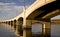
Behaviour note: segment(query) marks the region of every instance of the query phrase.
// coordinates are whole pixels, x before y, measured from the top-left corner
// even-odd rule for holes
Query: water
[[[56,25],[51,25],[51,37],[60,37],[60,25],[58,24],[54,24]]]
[[[0,37],[17,37],[15,33],[12,31],[11,32],[12,29],[8,26],[5,24],[0,24]]]
[[[54,24],[52,25],[51,23],[51,33],[49,37],[60,37],[60,25],[58,24]],[[39,25],[38,23],[38,25],[36,24],[32,26],[32,33],[36,35],[35,36],[39,35],[37,36],[41,37],[39,36],[43,34],[41,34],[42,32],[42,24]]]
[[[0,24],[0,37],[18,37],[16,35],[8,25],[4,24]],[[42,24],[35,24],[33,25],[32,25],[32,36],[35,37],[46,37],[42,35]],[[58,25],[54,24],[56,25],[51,25],[51,34],[47,37],[60,37],[60,25],[56,24]],[[27,30],[28,33],[31,34],[31,33],[29,33],[31,31]]]

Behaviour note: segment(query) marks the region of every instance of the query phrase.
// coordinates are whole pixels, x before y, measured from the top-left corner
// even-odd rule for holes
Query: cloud
[[[17,3],[12,2],[10,3],[6,3],[0,2],[0,5],[15,5]]]
[[[16,16],[22,12],[23,11],[22,6],[15,5],[15,3],[1,3],[0,1],[0,19],[10,19]]]
[[[24,0],[0,0],[0,19],[9,19],[15,17],[19,14],[22,13],[23,9],[22,6],[24,6]],[[29,5],[30,7],[30,3],[31,4],[35,1],[33,0],[25,0],[25,5],[27,9]]]
[[[9,2],[11,3],[12,2],[23,2],[25,0],[0,0],[0,2],[6,2],[4,3]]]
[[[51,19],[51,20],[56,19],[60,19],[60,15],[58,15],[52,18]]]
[[[15,5],[17,4],[15,3],[4,3],[0,2],[0,11],[14,11],[22,9],[22,6]]]
[[[19,12],[21,8],[22,10],[22,6],[1,6],[0,9],[0,11],[18,11],[19,9]]]

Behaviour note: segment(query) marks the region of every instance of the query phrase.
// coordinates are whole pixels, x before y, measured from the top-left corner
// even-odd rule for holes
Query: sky
[[[60,19],[60,15],[58,15],[52,18],[51,19],[51,20],[56,19]]]
[[[18,16],[19,14],[23,12],[24,0],[0,0],[0,20],[7,20],[7,19],[10,19],[15,17]],[[25,7],[28,8],[33,3],[34,3],[35,0],[25,0]],[[60,15],[58,17],[57,16],[51,19],[55,19],[56,18],[56,19],[59,19],[60,18]],[[57,18],[56,17],[57,17]]]
[[[0,0],[0,20],[4,20],[13,18],[17,16],[18,15],[23,12],[24,0]],[[36,0],[25,0],[25,7],[27,8]]]

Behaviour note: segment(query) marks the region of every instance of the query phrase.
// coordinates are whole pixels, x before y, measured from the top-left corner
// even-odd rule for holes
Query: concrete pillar
[[[11,25],[12,31],[16,32],[15,31],[14,25],[15,25],[14,21],[11,21]]]
[[[16,30],[16,20],[14,20],[14,30]]]
[[[10,29],[11,27],[11,20],[10,22]]]
[[[7,24],[7,21],[4,23]]]
[[[14,20],[13,22],[13,29],[14,27]]]
[[[8,21],[5,23],[8,24]]]
[[[8,21],[8,25],[10,25],[10,21]]]
[[[23,28],[22,30],[23,21],[19,20],[18,21],[18,32],[20,33],[17,33],[21,36],[23,36]]]
[[[18,36],[23,36],[23,32],[22,28],[23,22],[22,20],[17,20],[16,24],[17,22],[16,29],[16,34],[18,34]]]
[[[15,25],[16,29],[15,28],[16,32],[15,32],[19,37],[18,33],[17,29],[18,31],[18,21],[16,21],[16,27]]]
[[[13,21],[11,21],[11,27],[13,27]]]
[[[8,20],[7,23],[8,25]]]
[[[42,26],[42,31],[43,37],[50,37],[51,35],[51,24],[50,20],[48,20],[44,22]]]
[[[32,37],[32,29],[31,31],[32,27],[32,21],[30,20],[25,20],[24,18],[23,25],[23,37]]]

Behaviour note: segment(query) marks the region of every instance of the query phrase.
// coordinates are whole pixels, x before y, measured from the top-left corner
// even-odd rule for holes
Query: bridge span
[[[43,33],[42,34],[47,37],[48,34],[48,37],[50,36],[51,30],[51,18],[55,16],[60,15],[60,4],[59,0],[36,0],[30,7],[25,10],[19,15],[16,17],[12,19],[2,21],[2,23],[5,23],[9,25],[14,28],[15,32],[18,36],[28,37],[32,37],[31,29],[32,25],[32,24],[36,22],[37,23],[41,23],[42,25],[42,31]],[[28,32],[29,30],[29,34]],[[27,30],[28,30],[28,31],[27,32]]]

